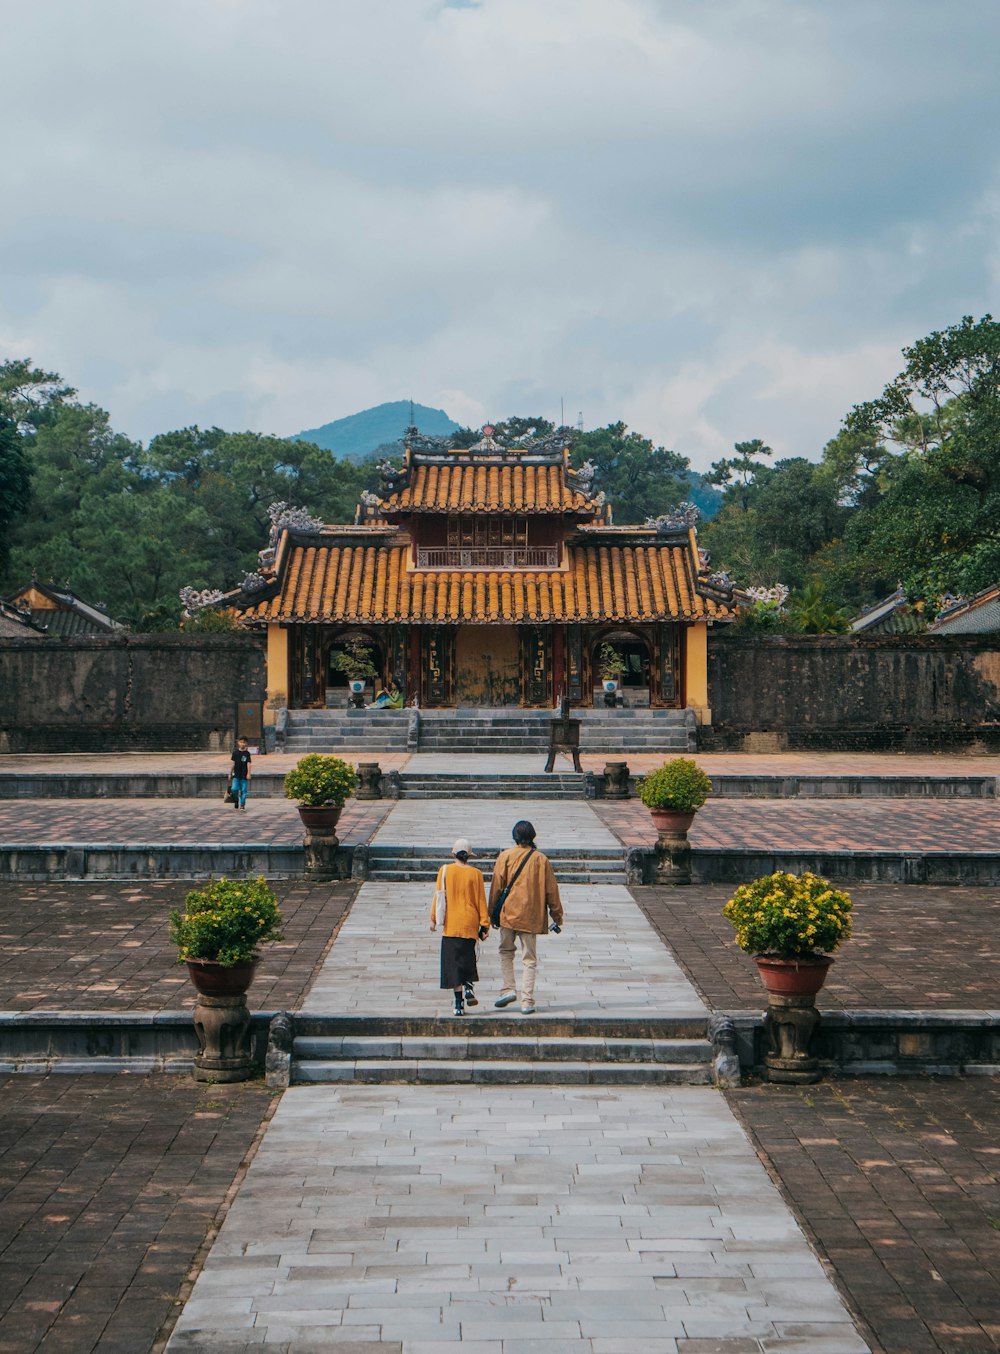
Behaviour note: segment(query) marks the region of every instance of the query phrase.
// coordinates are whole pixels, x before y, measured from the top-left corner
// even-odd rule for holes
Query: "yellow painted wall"
[[[269,703],[277,697],[283,696],[287,704],[289,677],[289,630],[277,624],[269,624],[267,630],[267,698]],[[275,710],[265,708],[265,723],[273,724],[275,719]]]
[[[704,622],[689,625],[686,629],[685,662],[685,680],[686,706],[694,709],[699,724],[711,724],[711,712],[708,687],[708,625]]]

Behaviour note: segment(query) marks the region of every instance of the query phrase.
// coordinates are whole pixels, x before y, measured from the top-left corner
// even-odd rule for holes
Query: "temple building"
[[[538,440],[503,446],[488,426],[475,446],[460,449],[409,430],[401,470],[384,463],[379,495],[365,493],[352,525],[325,525],[300,512],[279,514],[257,573],[217,602],[233,609],[243,625],[267,628],[268,697],[294,708],[344,703],[347,679],[330,661],[352,636],[365,642],[384,681],[394,675],[407,703],[427,707],[480,706],[551,707],[564,693],[574,705],[591,705],[600,695],[599,655],[609,643],[625,665],[619,682],[625,704],[694,709],[700,722],[708,721],[707,634],[709,625],[734,618],[731,586],[724,577],[710,579],[698,547],[692,510],[684,508],[644,527],[613,525],[611,507],[593,487],[593,467],[570,468],[568,429]]]

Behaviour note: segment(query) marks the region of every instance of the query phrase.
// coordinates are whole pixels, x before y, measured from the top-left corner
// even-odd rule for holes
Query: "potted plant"
[[[331,665],[334,669],[347,675],[354,705],[360,708],[363,703],[363,692],[367,681],[374,681],[379,674],[372,660],[372,651],[360,635],[350,635],[341,649],[332,655]]]
[[[675,758],[639,780],[638,787],[641,800],[650,811],[653,822],[659,831],[683,834],[689,830],[695,814],[712,792],[711,778],[692,760],[687,758]]]
[[[170,935],[178,950],[178,963],[185,963],[196,990],[210,996],[230,996],[245,992],[250,985],[259,956],[259,947],[266,942],[282,939],[281,917],[276,898],[263,877],[252,880],[210,879],[206,885],[187,893],[183,910],[175,909],[170,912]]]
[[[832,961],[831,952],[852,935],[852,903],[848,894],[832,887],[828,881],[809,872],[800,875],[778,872],[739,886],[722,911],[734,927],[736,943],[755,960],[763,982],[769,992],[786,996],[810,996],[820,990]]]
[[[286,797],[298,801],[299,814],[306,827],[317,831],[332,830],[339,819],[344,804],[357,788],[358,778],[355,768],[338,757],[314,753],[302,758],[284,777],[284,792]]]
[[[605,691],[610,694],[616,690],[620,679],[627,669],[624,659],[611,643],[606,642],[601,645],[597,665],[599,675]]]

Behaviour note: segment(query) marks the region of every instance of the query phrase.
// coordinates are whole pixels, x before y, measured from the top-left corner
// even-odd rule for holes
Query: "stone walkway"
[[[402,800],[374,834],[373,844],[412,845],[443,845],[449,848],[457,837],[466,837],[473,846],[472,850],[513,846],[512,829],[517,820],[528,820],[535,826],[538,849],[603,847],[614,848],[618,843],[612,831],[602,824],[587,801],[497,800],[456,799],[446,800]]]
[[[429,1354],[463,1343],[472,1354],[676,1354],[785,1350],[861,1354],[866,1345],[719,1092],[698,1088],[408,1087],[295,1087],[286,1092],[171,1339],[169,1350],[319,1350]],[[706,1014],[704,1006],[624,887],[566,886],[566,929],[541,941],[537,1018],[525,1017],[525,1029],[543,1029],[546,1016]],[[430,885],[364,885],[302,1008],[308,1012],[379,1016],[437,1015],[448,1007],[438,986],[438,938],[429,932]],[[594,842],[596,821],[589,805],[402,801],[375,839],[426,844],[463,830],[478,843],[500,844],[514,819],[529,809],[543,848]],[[488,1023],[498,985],[495,948],[484,944],[479,1009]]]
[[[706,1014],[704,1005],[624,886],[577,885],[560,889],[567,917],[562,933],[540,938],[536,997],[539,1017],[635,1017]],[[413,1017],[449,1015],[451,994],[439,988],[440,938],[428,930],[432,884],[364,884],[302,1007],[305,1012]],[[512,1011],[495,1012],[492,1002],[501,990],[496,936],[479,945],[480,1006],[471,1010],[462,1034],[474,1023]]]
[[[435,1354],[462,1343],[468,1354],[667,1354],[758,1350],[861,1354],[865,1348],[840,1300],[722,1097],[711,1090],[465,1089],[458,1095],[420,1087],[298,1088],[286,1092],[170,1341],[168,1350],[328,1349],[343,1354]]]

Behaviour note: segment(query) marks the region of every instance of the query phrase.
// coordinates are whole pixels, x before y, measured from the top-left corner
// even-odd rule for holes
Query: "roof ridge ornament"
[[[645,527],[657,530],[660,534],[695,527],[701,515],[700,509],[690,501],[684,500],[674,508],[663,514],[646,518]]]
[[[323,523],[320,519],[313,517],[305,507],[293,508],[284,500],[269,505],[266,511],[271,524],[269,536],[269,546],[275,547],[283,529],[291,529],[314,532],[322,529]]]

